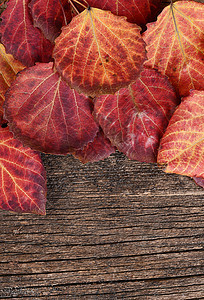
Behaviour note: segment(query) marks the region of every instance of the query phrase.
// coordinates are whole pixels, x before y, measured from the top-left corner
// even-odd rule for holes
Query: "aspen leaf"
[[[173,85],[177,90],[181,96],[188,96],[190,89],[202,90],[204,86],[204,5],[193,1],[179,1],[165,8],[159,16],[156,22],[148,25],[148,28],[143,37],[147,45],[147,51],[148,59],[145,64],[147,66],[158,69],[162,74],[166,74]]]
[[[62,32],[55,42],[55,47],[53,52],[53,56],[55,60],[55,66],[57,70],[72,88],[89,96],[93,97],[100,94],[112,94],[121,88],[126,86],[132,82],[134,82],[139,75],[144,61],[146,57],[145,48],[145,44],[140,34],[140,28],[135,24],[128,23],[124,17],[119,17],[114,15],[110,12],[105,11],[95,8],[91,8],[85,10],[80,14],[73,18],[69,25],[62,28]]]
[[[3,117],[3,104],[5,99],[4,95],[7,89],[8,89],[12,82],[15,78],[17,73],[25,67],[18,61],[14,59],[12,55],[8,54],[6,54],[4,46],[1,43],[0,45],[0,124],[1,124]]]
[[[158,164],[165,167],[164,171],[168,173],[175,173],[192,177],[199,177],[204,179],[204,91],[192,91],[188,97],[184,98],[182,103],[178,107],[170,121],[166,131],[162,139],[158,155]]]
[[[34,66],[21,71],[6,93],[5,108],[5,116],[9,123],[10,128],[13,132],[15,137],[21,140],[22,142],[36,150],[48,153],[62,154],[66,154],[70,151],[77,150],[82,148],[94,139],[99,129],[92,116],[92,104],[88,98],[83,95],[79,95],[76,91],[70,89],[58,74],[59,73],[53,71],[53,62],[49,63],[39,63]]]
[[[0,209],[18,212],[32,213],[45,215],[46,191],[46,176],[39,154],[27,147],[23,147],[20,141],[14,139],[12,133],[9,132],[8,128],[0,128]]]
[[[118,148],[118,150],[126,154],[128,158],[146,162],[156,162],[157,151],[160,139],[162,136],[177,103],[177,99],[173,88],[166,77],[151,69],[145,69],[141,74],[140,78],[136,80],[136,82],[128,87],[120,90],[114,95],[104,95],[96,98],[95,105],[95,115],[106,136],[110,139],[111,143]]]
[[[114,14],[120,16],[125,16],[127,17],[127,21],[130,22],[135,23],[141,26],[151,21],[160,6],[162,0],[108,0],[110,1],[104,0],[88,0],[89,5],[93,7],[99,8],[104,10],[108,10],[112,12]]]
[[[109,140],[105,137],[103,132],[100,130],[92,142],[88,143],[82,150],[77,150],[73,153],[72,154],[83,163],[94,162],[96,162],[102,160],[106,158],[111,154],[115,152],[115,147],[112,146]]]
[[[2,13],[6,8],[6,4],[8,0],[1,0],[0,3],[0,16]]]
[[[65,25],[64,21],[64,17],[61,6],[59,0],[32,0],[29,4],[30,10],[31,8],[31,13],[33,18],[34,26],[39,28],[43,32],[44,36],[52,42],[54,42],[55,38],[60,34],[62,25]],[[65,12],[65,15],[67,22],[70,22],[72,17],[71,12],[70,3],[69,5],[68,0],[62,0],[63,8]]]
[[[193,178],[194,180],[197,185],[203,188],[204,188],[204,178],[194,177]]]
[[[165,8],[156,22],[147,25],[147,31],[141,36],[140,24],[144,30],[146,22],[152,21],[160,7],[161,0],[88,0],[84,1],[54,0],[0,0],[0,37],[1,41],[0,48],[0,209],[45,215],[46,191],[46,176],[38,151],[55,154],[72,154],[83,163],[99,161],[106,158],[117,149],[125,154],[128,158],[145,162],[156,162],[168,172],[191,176],[199,186],[204,187],[204,90],[204,45],[204,5],[193,1],[171,1],[171,5]],[[81,11],[78,15],[78,6],[81,2]],[[184,96],[180,105],[180,96]]]
[[[24,65],[29,66],[34,65],[34,63],[38,61],[43,62],[47,62],[51,60],[53,45],[46,39],[45,39],[39,29],[33,26],[32,19],[28,8],[28,4],[30,0],[10,0],[7,5],[6,10],[1,14],[2,21],[0,24],[0,29],[1,41],[6,48],[6,52],[12,54],[14,58],[22,62]]]

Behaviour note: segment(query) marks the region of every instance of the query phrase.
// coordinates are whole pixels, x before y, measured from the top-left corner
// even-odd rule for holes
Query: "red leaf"
[[[7,3],[8,0],[1,0],[0,3],[0,16],[5,9],[6,9]]]
[[[204,188],[204,178],[194,177],[193,178],[194,180],[197,185],[203,188]]]
[[[5,11],[1,14],[2,21],[0,25],[1,42],[3,43],[5,47],[7,52],[12,54],[15,58],[22,62],[24,65],[29,66],[34,65],[34,63],[38,61],[43,62],[47,62],[51,60],[53,46],[49,41],[45,39],[39,29],[34,27],[32,23],[32,19],[28,9],[28,4],[30,0],[10,0]]]
[[[147,45],[147,50],[148,60],[144,64],[149,67],[158,69],[163,74],[167,75],[172,84],[177,90],[181,96],[188,96],[190,89],[202,90],[204,86],[204,34],[204,4],[191,1],[179,1],[167,7],[166,7],[158,17],[157,21],[148,25],[148,28],[143,37]]]
[[[183,99],[183,101],[175,112],[162,139],[158,155],[158,163],[165,166],[165,172],[171,173],[175,173],[192,177],[199,177],[204,178],[204,105],[204,91],[192,91],[189,96]]]
[[[31,150],[30,148],[22,146],[21,142],[13,138],[13,135],[9,132],[8,127],[4,129],[0,128],[0,209],[18,212],[32,213],[45,215],[46,191],[46,175],[39,154]]]
[[[95,139],[86,146],[82,149],[84,150],[78,150],[73,153],[73,155],[83,163],[92,162],[96,162],[100,160],[102,160],[106,158],[111,154],[115,152],[115,147],[112,146],[110,142],[104,135],[102,131],[100,130],[98,134],[96,135]]]
[[[53,71],[53,63],[42,64],[38,63],[37,65],[26,69],[19,73],[16,79],[12,84],[6,94],[5,107],[5,118],[10,122],[10,127],[16,138],[20,139],[24,143],[35,149],[43,152],[61,154],[66,154],[74,149],[81,149],[89,142],[93,140],[99,129],[92,116],[92,105],[89,99],[83,95],[79,95],[76,91],[70,89],[64,81],[59,77],[58,73]]]
[[[1,43],[0,46],[0,126],[3,119],[3,105],[5,97],[4,96],[6,91],[9,87],[14,79],[15,79],[17,72],[18,72],[24,68],[24,66],[18,61],[14,59],[12,55],[8,54],[6,54],[4,46]]]
[[[177,101],[174,90],[168,81],[166,77],[151,69],[146,69],[141,74],[140,78],[133,84],[126,88],[120,90],[114,95],[106,95],[96,98],[95,111],[96,117],[106,136],[110,139],[111,143],[117,147],[119,151],[123,152],[131,159],[147,162],[156,162],[157,150],[161,136],[162,136],[170,118],[175,108]]]
[[[89,5],[93,7],[99,8],[104,10],[108,10],[112,12],[114,14],[120,16],[125,16],[127,17],[127,21],[138,24],[139,25],[144,25],[149,22],[152,21],[152,17],[153,17],[160,6],[162,0],[108,0],[110,1],[104,0],[88,0]]]
[[[126,86],[135,81],[139,75],[144,61],[146,57],[145,46],[144,42],[140,34],[140,28],[135,24],[128,23],[125,18],[116,16],[108,12],[93,8],[84,10],[84,11],[73,19],[68,26],[63,27],[62,32],[55,42],[55,46],[53,54],[56,68],[59,72],[72,88],[74,88],[79,92],[93,97],[100,94],[114,93],[121,88]]]
[[[33,19],[34,23],[34,26],[39,28],[43,32],[44,36],[52,42],[54,42],[55,38],[60,34],[62,26],[66,25],[64,21],[64,17],[61,6],[59,0],[32,0],[29,5]],[[68,2],[68,0],[62,0],[63,7],[65,12],[66,19],[68,23],[70,22],[72,17],[71,12],[70,6]]]

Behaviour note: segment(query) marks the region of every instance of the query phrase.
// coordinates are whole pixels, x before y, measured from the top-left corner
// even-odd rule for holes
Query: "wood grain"
[[[186,177],[165,174],[154,165],[142,164],[129,160],[119,152],[104,161],[97,163],[83,165],[70,156],[66,157],[43,155],[43,159],[48,173],[48,200],[46,216],[20,215],[7,212],[0,212],[1,239],[0,244],[0,299],[12,298],[17,299],[122,299],[200,299],[204,298],[204,197],[204,190],[196,186],[192,180]]]
[[[204,190],[195,185],[193,181],[189,178],[181,176],[165,174],[154,165],[142,164],[127,159],[124,155],[117,153],[104,161],[97,163],[83,165],[70,156],[65,157],[57,156],[43,155],[43,160],[47,171],[48,183],[47,216],[21,215],[0,211],[0,299],[108,299],[169,300],[174,300],[204,299]]]

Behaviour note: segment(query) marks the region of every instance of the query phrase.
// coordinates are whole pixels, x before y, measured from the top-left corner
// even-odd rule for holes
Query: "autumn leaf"
[[[70,89],[64,81],[59,77],[58,73],[53,71],[53,63],[39,63],[34,66],[26,69],[19,73],[16,79],[12,84],[6,94],[5,107],[5,116],[9,123],[10,128],[14,134],[15,138],[19,139],[24,143],[34,149],[42,152],[60,154],[66,154],[70,151],[83,148],[89,142],[93,140],[99,129],[92,116],[92,105],[89,99],[83,95],[79,95],[76,91]]]
[[[204,178],[194,177],[193,178],[194,180],[197,185],[203,188],[204,188]]]
[[[6,54],[4,46],[1,43],[0,46],[0,125],[3,119],[3,104],[5,99],[4,95],[6,91],[11,84],[12,82],[15,78],[17,73],[25,67],[18,61],[14,59],[12,55],[8,54]]]
[[[204,86],[204,5],[193,1],[179,1],[165,8],[159,16],[157,22],[148,25],[148,29],[144,34],[144,39],[147,44],[148,60],[145,65],[153,68],[157,68],[162,74],[166,74],[171,82],[178,91],[181,96],[188,96],[190,89],[202,90]]]
[[[12,54],[14,58],[22,62],[24,65],[29,66],[34,65],[34,63],[38,61],[43,62],[49,62],[51,59],[53,47],[51,43],[46,39],[43,36],[39,29],[33,26],[32,19],[28,8],[28,4],[30,0],[10,0],[7,5],[6,10],[1,14],[2,21],[0,24],[0,29],[1,41],[6,48],[6,52]]]
[[[139,25],[144,25],[149,22],[152,21],[152,17],[154,17],[156,12],[160,6],[162,0],[108,0],[110,1],[105,0],[88,0],[89,5],[92,7],[101,8],[99,9],[107,10],[111,11],[114,14],[120,16],[125,16],[127,17],[127,21],[130,22],[135,23]]]
[[[128,23],[125,18],[116,16],[109,12],[94,8],[90,8],[85,10],[71,21],[69,25],[62,28],[62,32],[55,42],[55,46],[53,54],[55,61],[55,66],[57,70],[68,83],[73,88],[80,92],[93,97],[100,94],[108,94],[112,93],[136,80],[142,68],[142,64],[146,57],[145,50],[145,45],[140,33],[140,28],[135,24]]]
[[[111,154],[115,152],[115,147],[112,146],[109,140],[105,137],[103,132],[100,130],[92,142],[91,142],[81,150],[77,150],[74,152],[72,154],[83,163],[92,162],[96,162],[102,160],[106,158]]]
[[[52,42],[54,42],[55,38],[59,35],[61,31],[61,26],[66,25],[65,22],[64,17],[61,6],[59,0],[32,0],[29,4],[30,10],[31,8],[31,13],[33,18],[34,26],[39,28],[43,32],[44,36]],[[67,0],[61,0],[65,14],[66,22],[70,22],[72,17],[70,5]]]
[[[175,173],[192,177],[199,177],[204,178],[204,91],[192,91],[189,96],[183,99],[183,101],[175,112],[162,139],[158,155],[158,164],[165,167],[164,171],[168,173]]]
[[[0,128],[0,209],[18,212],[32,213],[45,215],[46,191],[46,177],[44,168],[43,168],[40,156],[37,152],[32,151],[30,148],[22,146],[21,142],[13,138],[13,134],[9,132],[8,128]]]
[[[6,9],[7,3],[8,0],[2,0],[4,1],[0,1],[0,14],[1,16],[2,12]]]
[[[174,90],[168,81],[166,77],[151,69],[145,69],[141,74],[140,78],[136,80],[136,82],[128,87],[120,90],[114,95],[106,95],[96,98],[95,103],[95,115],[106,136],[110,139],[111,143],[118,148],[118,150],[126,154],[128,158],[146,162],[155,162],[160,139],[162,136],[177,103],[177,99]]]

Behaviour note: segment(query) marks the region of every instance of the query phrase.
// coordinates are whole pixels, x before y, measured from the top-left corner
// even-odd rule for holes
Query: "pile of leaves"
[[[84,163],[97,161],[106,158],[117,149],[125,154],[128,158],[142,162],[157,163],[167,172],[193,177],[198,184],[204,187],[204,8],[204,4],[193,1],[184,1],[172,2],[162,10],[161,0],[83,0],[12,0],[0,2],[1,15],[0,32],[1,41],[0,50],[0,208],[18,212],[45,214],[46,192],[46,175],[38,152],[66,155],[70,153]]]

